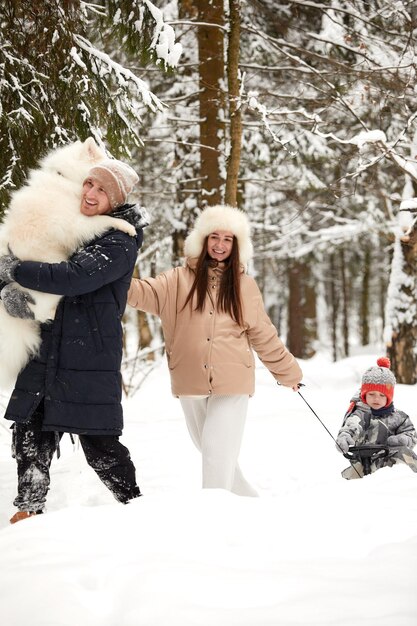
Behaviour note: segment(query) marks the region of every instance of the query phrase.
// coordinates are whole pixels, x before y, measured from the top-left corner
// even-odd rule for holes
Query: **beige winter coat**
[[[190,259],[185,267],[174,268],[154,278],[133,279],[128,295],[128,303],[135,308],[157,315],[161,318],[172,385],[172,392],[175,396],[190,395],[201,395],[254,394],[255,364],[252,348],[256,351],[260,359],[280,383],[290,387],[300,382],[302,375],[301,369],[293,356],[284,346],[264,309],[262,297],[254,279],[243,273],[241,277],[241,294],[243,309],[244,329],[235,323],[229,314],[217,311],[215,305],[222,269],[209,269],[209,288],[203,312],[192,310],[190,303],[184,308],[184,303],[193,283],[195,259]]]

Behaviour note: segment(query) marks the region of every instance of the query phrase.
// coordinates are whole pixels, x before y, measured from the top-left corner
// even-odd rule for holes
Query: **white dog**
[[[0,256],[11,252],[20,259],[52,263],[67,260],[79,247],[110,229],[118,229],[132,236],[136,234],[134,227],[127,222],[107,215],[85,216],[80,212],[82,185],[89,171],[94,165],[108,157],[90,137],[84,142],[78,141],[53,151],[42,160],[39,167],[31,171],[26,185],[12,195],[10,206],[0,227]],[[8,315],[1,303],[0,308],[0,388],[13,386],[19,372],[33,355],[38,351],[40,344],[40,323],[53,318],[60,296],[25,289],[36,302],[29,305],[34,314],[35,320],[15,318]],[[12,284],[19,288],[18,283]]]

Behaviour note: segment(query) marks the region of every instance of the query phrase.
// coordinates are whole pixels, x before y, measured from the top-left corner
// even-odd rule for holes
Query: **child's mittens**
[[[336,438],[337,449],[343,453],[349,452],[348,451],[350,446],[356,445],[351,435],[347,432],[343,432],[338,435],[337,440]]]
[[[393,447],[408,446],[410,442],[408,436],[404,434],[400,434],[398,435],[392,435],[387,438],[387,445]]]

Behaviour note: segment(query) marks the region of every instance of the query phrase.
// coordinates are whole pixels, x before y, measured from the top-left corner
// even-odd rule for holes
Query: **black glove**
[[[1,256],[0,259],[0,281],[3,282],[9,283],[15,280],[14,275],[15,270],[21,261],[11,253],[10,254]]]
[[[34,312],[29,308],[28,303],[35,304],[35,301],[31,295],[27,292],[23,291],[17,287],[15,283],[10,283],[1,290],[0,295],[2,301],[5,309],[10,316],[23,319],[34,319]]]

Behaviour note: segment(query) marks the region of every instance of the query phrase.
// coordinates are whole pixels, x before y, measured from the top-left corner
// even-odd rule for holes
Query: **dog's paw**
[[[126,233],[133,237],[134,236],[136,235],[136,229],[130,224],[124,220],[118,219],[116,221],[117,223],[116,228],[121,231]]]

